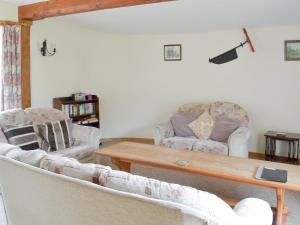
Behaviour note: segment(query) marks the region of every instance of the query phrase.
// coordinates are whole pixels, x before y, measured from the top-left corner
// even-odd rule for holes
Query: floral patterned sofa
[[[54,151],[49,154],[59,155],[77,159],[83,162],[88,162],[94,160],[94,151],[98,149],[100,143],[101,137],[100,130],[96,128],[77,125],[72,123],[70,129],[73,145],[69,148],[63,149],[65,150]],[[42,123],[51,122],[68,119],[69,117],[64,113],[56,109],[48,108],[29,108],[24,110],[20,109],[9,110],[0,113],[0,127],[7,125],[17,125],[24,124],[31,121],[33,125],[38,138],[39,144],[41,147],[41,141],[42,139],[37,129],[37,125]],[[0,143],[9,143],[1,128],[0,131]]]
[[[195,112],[199,114],[205,112],[209,112],[214,121],[222,117],[226,117],[238,122],[238,128],[231,134],[226,142],[220,142],[209,139],[205,140],[201,140],[194,136],[184,137],[176,136],[171,120],[167,122],[156,125],[153,130],[154,135],[155,139],[155,144],[177,149],[185,149],[198,151],[242,157],[248,157],[248,142],[250,135],[250,131],[248,127],[249,119],[245,110],[240,106],[236,104],[228,102],[215,102],[208,104],[196,103],[192,103],[186,104],[182,106],[178,109],[177,113],[182,113]]]
[[[116,170],[97,164],[82,164],[78,160],[49,154],[42,150],[25,151],[15,146],[7,144],[1,144],[0,153],[0,180],[3,198],[9,224],[20,225],[30,225],[34,224],[45,225],[53,224],[76,225],[86,224],[91,225],[105,224],[116,225],[130,224],[167,225],[251,225],[271,225],[273,219],[272,211],[269,204],[262,200],[254,198],[248,198],[239,202],[233,209],[221,199],[215,195],[190,187],[161,181]]]

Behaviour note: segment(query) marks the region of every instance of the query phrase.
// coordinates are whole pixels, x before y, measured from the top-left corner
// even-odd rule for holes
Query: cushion
[[[233,220],[235,218],[235,214],[231,207],[218,197],[212,194],[189,187],[177,184],[173,184],[145,177],[135,175],[125,172],[113,170],[111,170],[99,177],[99,183],[105,187],[111,188],[120,191],[132,193],[145,196],[151,198],[174,202],[199,210],[204,218],[209,221],[209,224],[233,224],[232,218]]]
[[[112,169],[110,167],[96,164],[81,164],[78,160],[65,157],[55,156],[51,155],[47,155],[49,156],[44,157],[41,162],[40,164],[40,168],[45,170],[79,179],[99,184],[99,177],[102,177],[102,174],[107,172],[107,171]]]
[[[175,137],[166,138],[161,141],[160,145],[170,148],[175,149],[179,149],[192,150],[194,144],[198,139],[195,137],[179,137],[175,136]]]
[[[238,121],[231,119],[227,117],[219,117],[215,122],[215,124],[213,130],[211,134],[210,139],[221,142],[227,142],[229,137],[239,126],[240,125]]]
[[[195,151],[199,151],[209,153],[224,155],[228,155],[229,146],[225,143],[211,140],[196,140],[198,141],[194,142],[192,150]]]
[[[53,151],[62,150],[71,147],[70,127],[71,123],[70,119],[58,121],[53,122],[49,122],[37,125],[39,132],[44,139],[42,142],[42,149],[49,151]],[[48,149],[45,149],[45,141],[48,145]]]
[[[197,113],[199,112],[177,112],[170,118],[171,124],[172,124],[175,135],[175,136],[184,137],[194,136],[194,134],[190,127],[187,125],[196,119],[199,114]]]
[[[6,125],[2,127],[2,128],[7,139],[10,144],[18,146],[22,149],[25,150],[32,150],[39,149],[39,146],[36,134],[33,127],[32,122],[18,125]]]
[[[207,111],[202,114],[195,120],[188,125],[193,131],[194,133],[199,139],[204,140],[209,138],[213,129],[214,123],[213,119]]]

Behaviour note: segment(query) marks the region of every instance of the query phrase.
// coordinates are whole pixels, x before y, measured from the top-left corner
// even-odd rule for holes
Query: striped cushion
[[[71,122],[69,118],[66,120],[57,121],[53,122],[49,122],[38,125],[37,126],[40,132],[40,133],[44,140],[42,140],[42,144],[43,146],[47,146],[48,145],[47,149],[43,148],[44,150],[53,151],[61,150],[72,147],[71,146],[70,127]]]
[[[36,134],[35,135],[34,129],[32,123],[25,123],[27,124],[17,125],[6,125],[2,128],[5,135],[9,143],[13,145],[19,146],[21,149],[26,150],[34,150],[39,149],[39,146]]]

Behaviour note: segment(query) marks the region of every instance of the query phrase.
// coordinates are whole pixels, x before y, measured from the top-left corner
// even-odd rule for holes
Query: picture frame
[[[285,40],[284,48],[285,60],[288,61],[300,61],[300,40],[287,40],[286,42]]]
[[[170,44],[168,45],[164,45],[164,61],[181,61],[182,59],[182,45],[180,44]]]

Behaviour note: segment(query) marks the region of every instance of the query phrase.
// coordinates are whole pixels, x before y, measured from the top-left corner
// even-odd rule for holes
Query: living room
[[[218,101],[238,104],[246,111],[249,118],[249,129],[251,133],[248,146],[250,157],[265,158],[265,132],[270,131],[300,133],[298,112],[300,108],[297,92],[298,88],[300,65],[296,60],[285,60],[285,41],[299,39],[300,32],[299,4],[296,0],[273,2],[269,0],[241,2],[234,0],[225,2],[221,1],[204,2],[179,0],[159,3],[103,10],[36,20],[31,24],[30,45],[30,77],[31,107],[52,107],[53,98],[67,96],[79,92],[98,95],[100,104],[101,138],[105,141],[112,139],[133,138],[148,141],[153,141],[154,136],[152,131],[156,124],[167,121],[181,105],[192,102],[209,103]],[[263,191],[257,194],[257,189],[243,186],[238,187],[235,183],[203,179],[198,182],[190,181],[197,177],[193,176],[181,184],[203,188],[215,194],[224,194],[231,197],[236,194],[229,188],[236,185],[238,197],[255,197],[270,200],[269,204],[274,206],[273,197],[268,198],[269,192]],[[237,48],[238,58],[230,62],[219,65],[209,63],[209,59],[229,50],[246,40],[242,27],[246,28],[256,52],[252,52],[247,42],[243,48]],[[0,1],[0,21],[18,21],[18,6],[39,1],[15,1]],[[286,224],[291,225],[298,224],[300,220],[296,210],[300,207],[294,199],[300,199],[299,193],[290,192],[285,195],[289,211]],[[181,45],[181,60],[169,61],[164,60],[164,45]],[[46,38],[49,51],[57,50],[53,56],[42,56],[40,51],[42,43]],[[278,145],[276,156],[287,157],[288,145],[284,142]],[[176,179],[170,177],[170,182]]]

